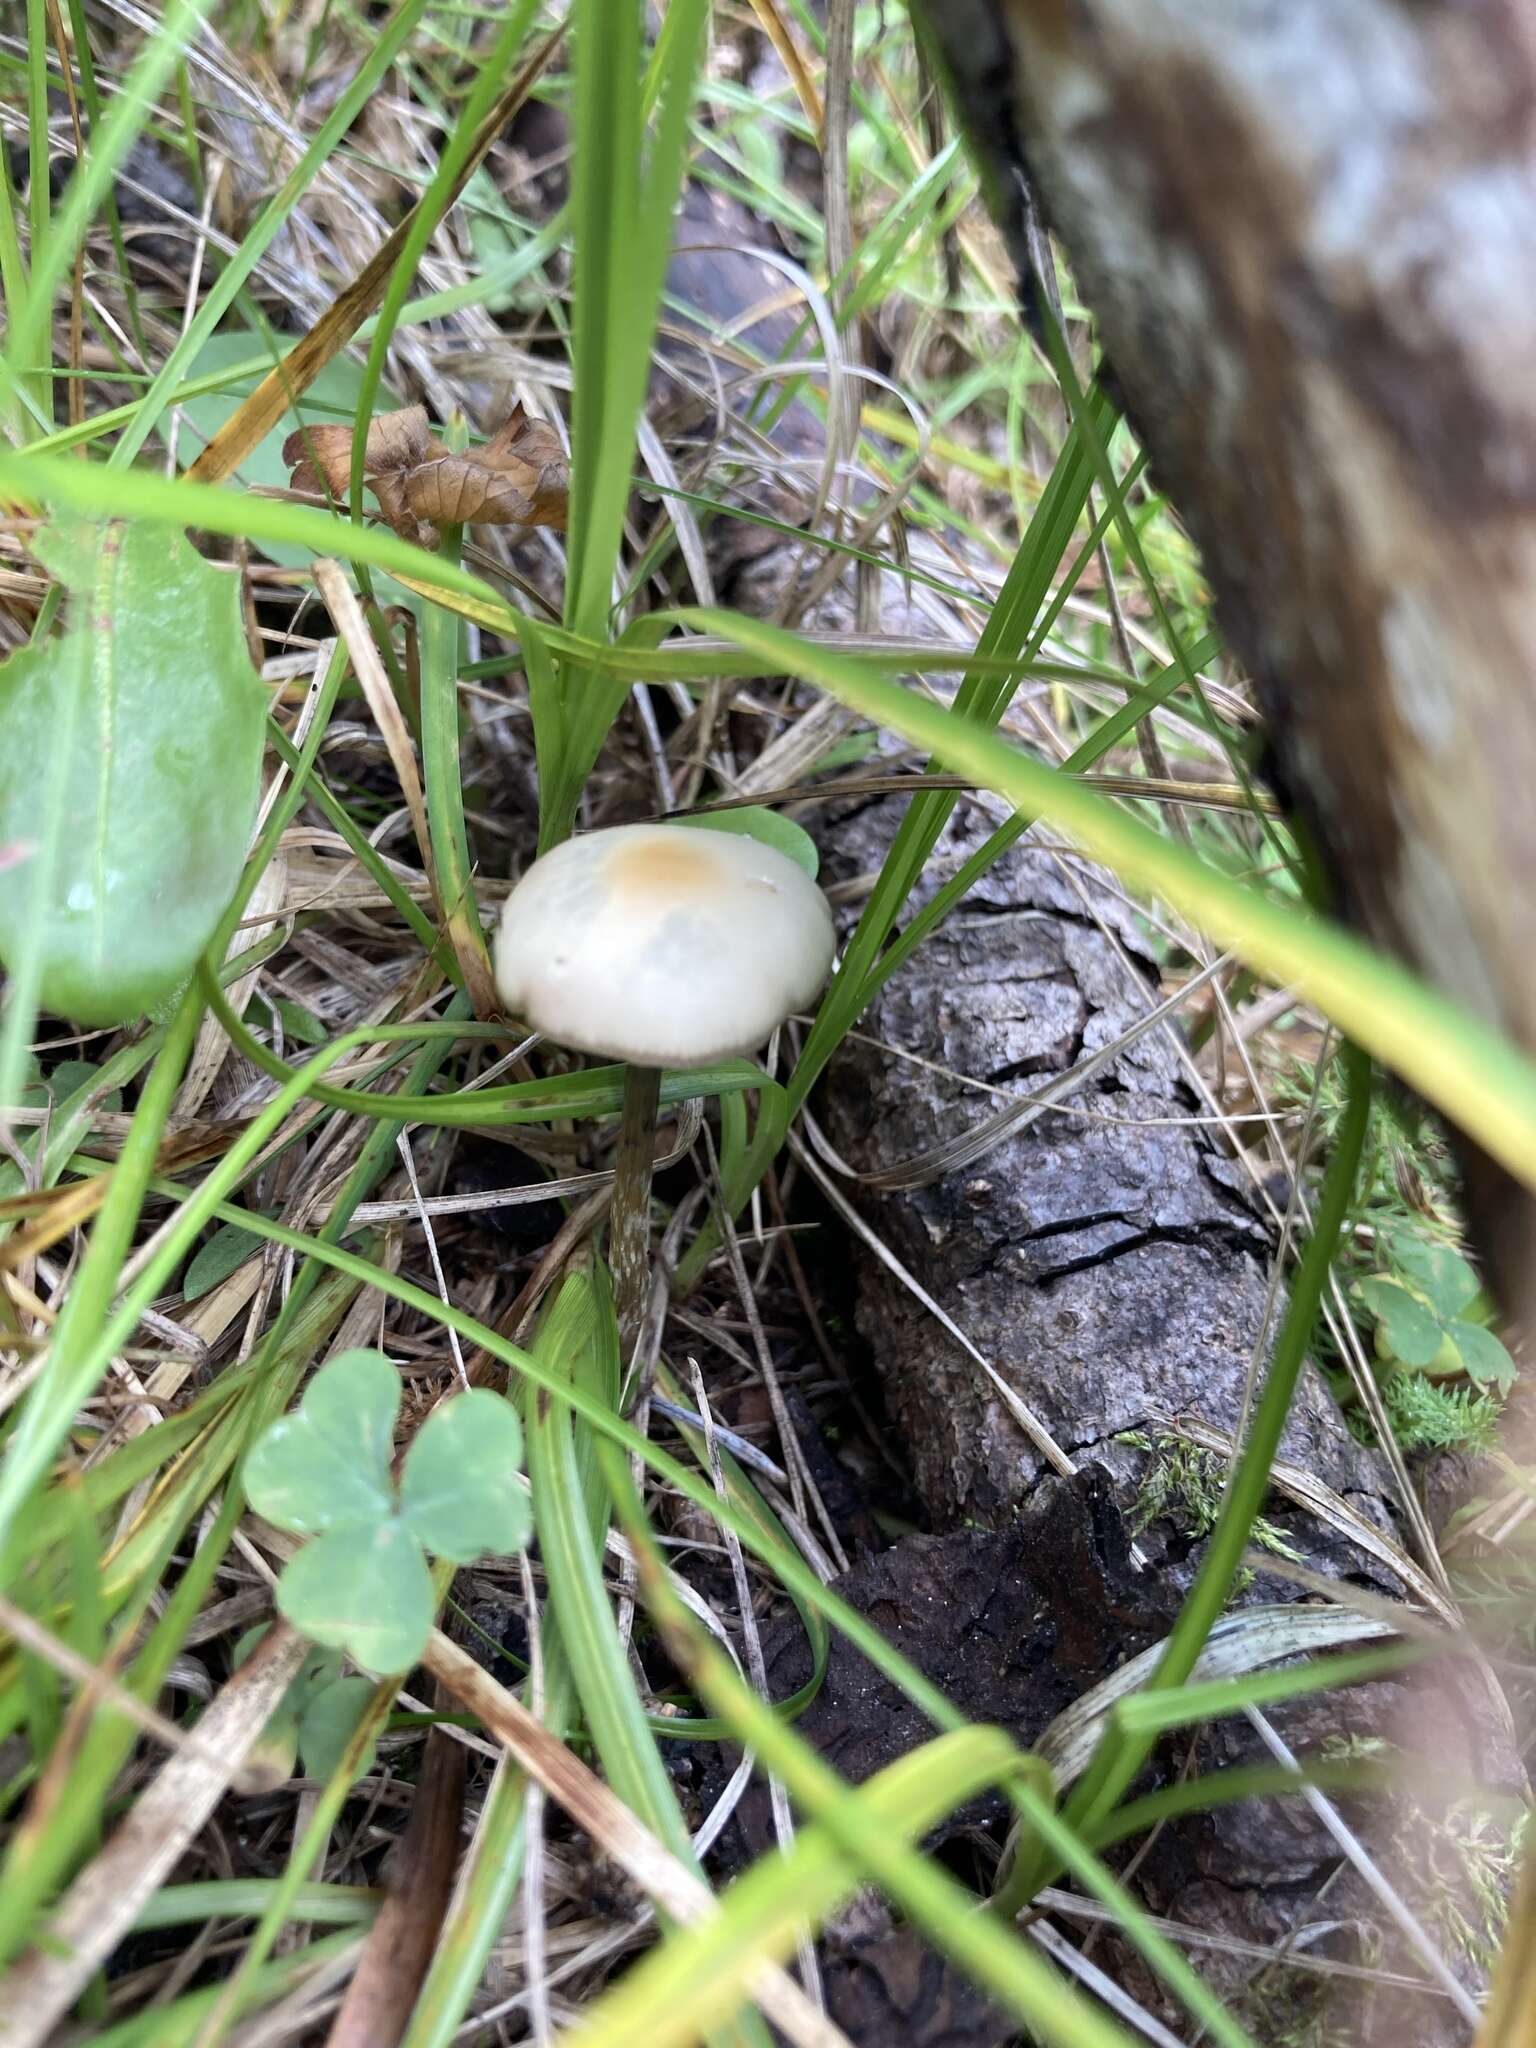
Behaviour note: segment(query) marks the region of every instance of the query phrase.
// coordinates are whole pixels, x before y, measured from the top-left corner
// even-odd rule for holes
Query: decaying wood
[[[1034,1741],[1055,1712],[1168,1628],[1204,1546],[1177,1496],[1127,1543],[1148,1478],[1181,1424],[1236,1426],[1265,1333],[1266,1280],[1277,1246],[1265,1209],[1200,1113],[1167,1024],[1133,1035],[1162,994],[1142,935],[1108,879],[1088,864],[1025,846],[1006,855],[883,990],[830,1070],[820,1103],[853,1207],[975,1347],[962,1349],[867,1241],[851,1245],[856,1317],[936,1536],[915,1538],[855,1567],[838,1589],[898,1637],[952,1699]],[[1298,1938],[1326,1910],[1379,1919],[1367,1890],[1345,1873],[1328,1829],[1290,1800],[1227,1807],[1164,1831],[1137,1873],[1139,1895],[1158,1913],[1250,1945],[1252,1953],[1201,1965],[1227,1996],[1245,1995],[1263,1948]],[[1292,1409],[1282,1454],[1332,1509],[1330,1521],[1275,1492],[1265,1510],[1270,1530],[1314,1571],[1395,1604],[1423,1596],[1398,1548],[1405,1521],[1385,1460],[1356,1440],[1320,1375],[1307,1371]],[[1408,1684],[1326,1694],[1283,1712],[1285,1741],[1306,1754],[1382,1735],[1497,1795],[1519,1791],[1522,1775],[1501,1700],[1481,1677],[1449,1665]],[[905,1716],[855,1655],[841,1651],[801,1729],[856,1780],[913,1741]],[[1422,1914],[1446,1873],[1418,1883],[1444,1833],[1444,1785],[1355,1815],[1362,1837]],[[876,870],[900,813],[895,798],[828,820],[825,865],[833,881]],[[918,891],[919,903],[977,848],[991,823],[980,799],[965,799]],[[996,1133],[997,1102],[974,1083],[1039,1092],[1070,1071],[1084,1082],[1019,1131]],[[1463,2043],[1467,2022],[1447,1999],[1405,1993],[1421,2048]],[[1200,1768],[1264,1761],[1259,1740],[1238,1721],[1203,1735]],[[771,1690],[780,1697],[796,1682],[802,1646],[788,1626],[769,1637]],[[880,2006],[887,1994],[862,1961],[847,1986],[829,1950],[829,1996]],[[1080,1469],[1061,1481],[1008,1398],[1033,1415]],[[1118,1953],[1113,1972],[1166,2020],[1155,1984]],[[1259,1577],[1244,1599],[1293,1600],[1295,1586]],[[972,1159],[961,1141],[991,1123],[999,1141]],[[914,1965],[910,1937],[889,1952],[899,1983]],[[966,2042],[992,2039],[979,2018]]]
[[[935,1158],[999,1111],[999,1098],[1038,1088],[1130,1033],[1163,993],[1136,923],[1103,875],[1028,847],[999,863],[890,981],[832,1067],[813,1107],[850,1177],[814,1145],[805,1156],[981,1352],[985,1367],[930,1315],[869,1242],[827,1233],[827,1272],[852,1289],[853,1312],[933,1530],[858,1561],[838,1587],[975,1719],[998,1721],[1032,1744],[1062,1703],[1076,1701],[1143,1642],[1162,1642],[1202,1549],[1176,1508],[1140,1530],[1134,1559],[1125,1528],[1150,1463],[1144,1442],[1179,1417],[1236,1425],[1263,1330],[1266,1287],[1277,1249],[1269,1218],[1185,1082],[1172,1036],[1157,1028],[1116,1049],[1071,1098],[972,1160]],[[1374,1922],[1378,1906],[1317,1816],[1293,1801],[1253,1801],[1159,1831],[1134,1880],[1145,1903],[1216,1945],[1197,1960],[1225,1996],[1247,1998],[1267,1956],[1312,1939],[1320,1920]],[[1015,2031],[912,1932],[862,1903],[827,1928],[818,1948],[831,2011],[853,2037],[989,2048]],[[1305,1375],[1282,1455],[1334,1498],[1334,1523],[1273,1497],[1265,1515],[1321,1575],[1352,1580],[1392,1606],[1407,1584],[1383,1566],[1407,1524],[1383,1459],[1356,1441],[1322,1380]],[[1451,1666],[1420,1682],[1329,1694],[1282,1712],[1284,1740],[1306,1754],[1392,1730],[1409,1750],[1498,1791],[1517,1791],[1522,1775],[1501,1703],[1481,1676]],[[924,1724],[842,1643],[800,1731],[856,1781],[924,1737]],[[1350,1814],[1420,1913],[1452,1896],[1443,1868],[1443,1790]],[[874,791],[815,814],[829,884],[843,886],[849,923],[895,829],[901,798]],[[1411,1987],[1419,1959],[1392,1950],[1404,1983],[1369,1986],[1373,2037],[1461,2048],[1467,2023],[1449,1997]],[[1253,1732],[1226,1722],[1157,1758],[1158,1775],[1266,1759]],[[749,612],[778,615],[794,587],[794,560],[761,548],[733,577],[729,599]],[[963,800],[915,897],[924,902],[998,822],[982,798]],[[1282,1975],[1274,2026],[1259,2016],[1257,2039],[1276,2039],[1311,2019],[1329,1978]],[[796,1624],[764,1631],[770,1695],[783,1698],[808,1672]],[[1099,1960],[1167,2025],[1181,2024],[1132,1956],[1100,1943]],[[773,1841],[767,1801],[753,1790],[737,1814],[743,1854],[765,1853]],[[820,598],[800,622],[822,632],[852,629],[851,604],[841,588]],[[979,1801],[942,1830],[954,1847],[1000,1819]],[[884,631],[911,633],[913,624],[893,577],[881,594]],[[1010,1396],[1080,1468],[1062,1480]],[[1349,1980],[1326,2017],[1364,2039]],[[1269,1582],[1258,1597],[1294,1600],[1296,1587]]]
[[[1258,678],[1289,797],[1324,848],[1342,907],[1371,933],[1529,1048],[1536,1041],[1536,805],[1536,698],[1529,681],[1536,589],[1536,15],[1499,0],[931,0],[921,10],[947,55],[961,106],[993,173],[996,201],[1023,249],[1031,190],[1064,243],[1154,467],[1203,549],[1227,632]],[[1528,1292],[1531,1204],[1491,1185],[1480,1190],[1481,1228],[1511,1291]]]
[[[1237,1425],[1255,1349],[1263,1341],[1267,1275],[1276,1245],[1269,1217],[1200,1116],[1167,1025],[1133,1036],[1162,995],[1133,917],[1095,869],[1023,848],[1005,856],[879,995],[830,1073],[824,1106],[834,1145],[867,1184],[844,1182],[856,1205],[1070,1458],[1087,1457],[1115,1474],[1122,1508],[1132,1505],[1147,1455],[1125,1440],[1192,1413],[1227,1429]],[[987,1374],[931,1321],[876,1257],[856,1247],[859,1316],[935,1527],[971,1515],[989,1523],[1026,1503],[1048,1467]],[[1352,1437],[1322,1380],[1308,1372],[1300,1387],[1282,1454],[1386,1524],[1381,1463]],[[976,1159],[929,1170],[883,1198],[873,1190],[915,1178],[901,1169],[976,1131],[1000,1106],[969,1083],[990,1082],[1017,1099],[1124,1039],[1127,1043],[1072,1096]],[[890,798],[838,818],[824,834],[831,877],[875,871],[901,812]],[[920,904],[981,844],[992,823],[979,802],[964,801],[914,900]]]

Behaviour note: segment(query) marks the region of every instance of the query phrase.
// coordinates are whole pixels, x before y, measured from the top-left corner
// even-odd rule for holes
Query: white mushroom
[[[662,1067],[696,1065],[756,1049],[789,1014],[814,999],[831,969],[835,937],[826,898],[798,865],[761,841],[736,834],[664,824],[611,828],[565,842],[535,861],[506,899],[493,958],[498,990],[508,1009],[562,1045],[629,1063],[609,1237],[622,1327],[633,1337],[646,1295],[649,1186],[655,1118]]]

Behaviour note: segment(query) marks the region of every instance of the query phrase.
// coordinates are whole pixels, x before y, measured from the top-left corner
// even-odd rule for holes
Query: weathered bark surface
[[[1234,1428],[1263,1316],[1272,1238],[1261,1210],[1205,1127],[1166,1028],[1153,1027],[1120,1052],[1093,1084],[973,1165],[886,1196],[850,1189],[858,1207],[1073,1460],[1086,1455],[1115,1475],[1121,1507],[1130,1509],[1146,1455],[1118,1439],[1188,1413]],[[833,1068],[823,1097],[831,1137],[859,1173],[883,1173],[958,1136],[999,1107],[965,1079],[1029,1089],[1135,1028],[1160,998],[1146,949],[1124,904],[1087,865],[1068,870],[1049,852],[1008,854],[883,991]],[[1048,1465],[977,1364],[924,1311],[872,1253],[857,1249],[858,1318],[912,1459],[919,1489],[938,1527],[971,1515],[990,1523],[1028,1498]],[[1322,1381],[1307,1373],[1281,1453],[1383,1520],[1380,1463],[1351,1436]],[[833,821],[824,835],[829,878],[876,869],[900,812],[889,799]],[[925,901],[982,840],[994,821],[966,800],[917,892]]]
[[[1186,1415],[1234,1427],[1262,1323],[1271,1234],[1198,1111],[1170,1038],[1155,1028],[1123,1050],[1074,1103],[1086,1116],[1053,1111],[976,1163],[890,1193],[849,1184],[855,1206],[1081,1468],[1059,1481],[978,1366],[869,1248],[852,1241],[857,1317],[937,1536],[911,1539],[855,1568],[840,1587],[974,1719],[1000,1721],[1030,1744],[1061,1708],[1169,1628],[1201,1550],[1176,1513],[1141,1531],[1142,1564],[1131,1561],[1125,1529],[1150,1461],[1125,1435]],[[832,1068],[819,1099],[834,1146],[856,1172],[882,1173],[958,1135],[997,1106],[958,1078],[1035,1086],[1131,1029],[1159,999],[1150,960],[1126,906],[1092,867],[1021,849],[1002,861],[876,1001]],[[1253,1801],[1165,1829],[1137,1874],[1138,1892],[1159,1914],[1263,1948],[1324,1919],[1380,1918],[1320,1820],[1296,1802]],[[1504,1717],[1480,1677],[1451,1665],[1415,1681],[1322,1695],[1276,1713],[1283,1738],[1300,1754],[1383,1733],[1461,1779],[1516,1794],[1523,1778]],[[923,1737],[918,1718],[842,1644],[801,1728],[857,1781]],[[1393,1524],[1384,1464],[1353,1438],[1323,1381],[1306,1373],[1281,1450],[1380,1528]],[[834,1958],[828,1981],[855,2040],[877,2041],[885,1987],[913,1980],[915,1936],[892,1929]],[[1429,1800],[1411,1823],[1400,1804],[1372,1801],[1350,1819],[1412,1897],[1437,1837]],[[1402,1598],[1398,1582],[1316,1521],[1275,1497],[1265,1511],[1312,1568]],[[873,871],[895,826],[897,804],[887,799],[829,821],[823,840],[829,880]],[[919,901],[972,852],[993,820],[967,799],[922,883]],[[1406,1994],[1416,2048],[1463,2043],[1467,2029],[1447,2001]],[[1243,1723],[1221,1723],[1200,1735],[1197,1768],[1265,1760]],[[1112,1941],[1100,1960],[1171,2024],[1177,2016],[1132,1956]],[[771,1686],[782,1695],[803,1675],[799,1628],[789,1624],[769,1641]],[[1252,1960],[1201,1955],[1202,1973],[1233,1997],[1256,1976]],[[935,2039],[991,2042],[994,2016],[969,2008]],[[1291,1986],[1275,2026],[1254,2015],[1257,2038],[1282,2040],[1306,1986]],[[996,1820],[996,1802],[954,1817],[947,1834]],[[1287,1600],[1295,1590],[1260,1578],[1246,1597]],[[1401,2010],[1385,1997],[1374,2008],[1375,2039]],[[1434,1868],[1440,1906],[1463,1879]]]
[[[1065,245],[1153,464],[1203,548],[1228,634],[1257,674],[1289,794],[1326,849],[1343,906],[1381,940],[1529,1047],[1536,1044],[1536,896],[1523,884],[1536,868],[1536,695],[1529,686],[1536,580],[1536,14],[1500,0],[929,0],[921,11],[947,54],[963,109],[993,167],[1001,209],[1022,232],[1025,177]],[[1485,1198],[1483,1224],[1513,1285],[1528,1281],[1529,1204]]]

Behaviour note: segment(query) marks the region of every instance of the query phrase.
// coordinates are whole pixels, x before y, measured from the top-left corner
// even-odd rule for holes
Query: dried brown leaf
[[[437,545],[437,527],[444,524],[546,525],[563,529],[567,518],[569,473],[558,434],[545,422],[529,417],[519,403],[484,447],[450,455],[429,433],[425,409],[419,405],[377,416],[369,426],[363,470],[385,520],[401,537],[430,549]],[[344,499],[349,491],[354,431],[343,423],[301,428],[283,444],[293,488]]]
[[[407,501],[417,518],[436,522],[551,526],[563,529],[567,519],[569,474],[562,446],[552,426],[527,415],[519,403],[493,437],[483,447],[422,462],[405,480]]]
[[[354,429],[347,423],[304,426],[289,435],[283,446],[283,460],[292,470],[292,488],[326,492],[341,501],[349,495]],[[391,473],[398,474],[420,465],[434,451],[424,406],[416,405],[376,416],[369,424],[364,454],[364,475],[372,482]]]
[[[418,519],[407,502],[406,491],[407,472],[394,472],[371,478],[370,483],[385,520],[401,538],[431,551],[436,549],[439,537],[435,528]]]

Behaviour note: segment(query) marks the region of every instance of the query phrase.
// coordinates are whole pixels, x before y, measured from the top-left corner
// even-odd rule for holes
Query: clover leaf
[[[342,1657],[338,1652],[316,1647],[309,1653],[269,1719],[247,1763],[247,1776],[254,1766],[262,1788],[272,1790],[292,1776],[295,1762],[301,1760],[306,1777],[327,1781],[335,1772],[375,1691],[372,1679],[342,1676]],[[269,1630],[265,1624],[247,1631],[236,1644],[233,1661],[238,1669]],[[376,1746],[370,1742],[357,1765],[357,1776],[365,1775],[372,1766]]]
[[[516,1478],[522,1459],[522,1430],[510,1405],[488,1389],[471,1390],[440,1405],[419,1431],[396,1482],[392,1470],[393,1437],[400,1404],[399,1373],[381,1352],[358,1350],[344,1353],[316,1374],[297,1410],[274,1423],[255,1444],[245,1464],[245,1491],[253,1508],[276,1526],[314,1539],[288,1563],[277,1586],[277,1607],[296,1628],[319,1644],[346,1651],[364,1669],[382,1674],[407,1670],[420,1657],[432,1625],[434,1604],[426,1550],[456,1563],[521,1549],[532,1525],[526,1495]]]
[[[1476,1272],[1464,1257],[1448,1245],[1405,1231],[1390,1233],[1388,1247],[1394,1262],[1440,1318],[1447,1321],[1460,1316],[1479,1293],[1480,1283]]]
[[[1431,1309],[1399,1282],[1384,1276],[1373,1276],[1360,1280],[1357,1293],[1376,1320],[1378,1334],[1396,1360],[1410,1367],[1428,1367],[1436,1357],[1443,1341],[1441,1322]]]
[[[1451,1247],[1409,1231],[1385,1233],[1381,1244],[1395,1271],[1361,1278],[1354,1291],[1375,1322],[1378,1354],[1402,1366],[1443,1375],[1463,1373],[1477,1385],[1507,1389],[1514,1377],[1514,1362],[1498,1337],[1477,1319],[1480,1282],[1470,1263]]]

